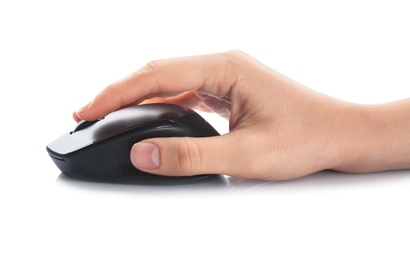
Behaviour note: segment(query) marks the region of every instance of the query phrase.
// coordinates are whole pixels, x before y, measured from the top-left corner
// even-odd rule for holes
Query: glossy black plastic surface
[[[168,184],[172,183],[197,182],[214,176],[212,175],[204,175],[188,177],[167,177],[149,174],[136,169],[130,162],[130,151],[133,144],[145,139],[155,137],[180,137],[184,136],[197,137],[203,137],[219,135],[217,131],[198,114],[192,110],[171,104],[148,104],[126,108],[116,111],[97,121],[90,123],[81,122],[82,126],[78,126],[72,131],[60,137],[47,145],[47,151],[58,168],[66,175],[76,178],[93,181],[112,182]]]

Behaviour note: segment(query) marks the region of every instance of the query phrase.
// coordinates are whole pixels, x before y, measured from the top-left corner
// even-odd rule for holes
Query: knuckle
[[[245,58],[243,57],[247,56],[249,55],[244,52],[240,50],[229,50],[231,51],[226,51],[224,54],[227,56],[238,59]]]
[[[225,52],[222,55],[224,58],[227,65],[238,66],[239,66],[242,64],[246,63],[250,60],[250,56],[246,53],[242,51],[238,50],[233,50]]]
[[[249,66],[248,61],[249,63],[249,55],[241,51],[237,50],[233,50],[225,52],[222,55],[222,59],[225,66],[225,75],[229,75],[232,79],[233,76],[234,82],[238,82],[239,81],[244,77],[243,75],[247,73],[247,69]]]
[[[140,72],[152,72],[156,71],[159,66],[163,63],[163,60],[154,60],[147,62],[140,70]]]
[[[101,94],[109,96],[118,95],[118,94],[120,87],[118,83],[116,82],[114,83],[112,83],[105,88],[101,93]]]
[[[187,138],[182,138],[182,139],[177,145],[177,152],[179,168],[182,173],[193,174],[198,172],[202,163],[202,158],[201,153],[199,147],[196,143],[192,141]]]

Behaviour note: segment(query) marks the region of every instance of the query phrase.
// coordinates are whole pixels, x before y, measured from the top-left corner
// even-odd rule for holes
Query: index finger
[[[158,60],[149,62],[145,66],[123,79],[108,86],[99,94],[95,98],[91,103],[73,114],[74,118],[78,121],[79,119],[88,120],[94,120],[103,117],[116,110],[131,104],[138,104],[148,98],[178,95],[184,92],[200,89],[218,96],[225,96],[229,95],[231,88],[236,83],[236,74],[231,63],[232,59],[231,52],[226,53],[212,54],[175,58]]]

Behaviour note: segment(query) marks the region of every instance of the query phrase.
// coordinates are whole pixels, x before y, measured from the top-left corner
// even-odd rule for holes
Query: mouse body
[[[157,184],[182,183],[189,183],[202,181],[216,175],[208,174],[185,177],[169,177],[150,174],[136,169],[130,161],[130,152],[133,144],[149,138],[158,137],[204,137],[220,135],[207,121],[194,111],[174,104],[157,103],[140,105],[125,108],[115,111],[103,118],[95,121],[80,121],[72,132],[67,133],[48,144],[46,149],[51,158],[63,174],[74,178],[92,181],[124,183]]]

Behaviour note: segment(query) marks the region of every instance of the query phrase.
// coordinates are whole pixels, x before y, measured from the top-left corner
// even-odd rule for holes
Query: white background
[[[349,175],[326,172],[287,182],[232,181],[231,185],[220,188],[190,186],[169,188],[85,183],[64,178],[49,158],[45,148],[48,143],[76,126],[70,114],[93,98],[101,89],[154,59],[225,51],[233,49],[243,50],[273,68],[315,90],[349,101],[363,103],[379,103],[410,97],[410,9],[405,1],[183,1],[0,1],[0,9],[1,165],[0,192],[0,259],[232,259],[236,258],[247,259],[409,259],[410,219],[408,199],[410,195],[410,171],[385,172],[362,175]],[[204,115],[221,133],[227,130],[226,122],[210,115]]]

